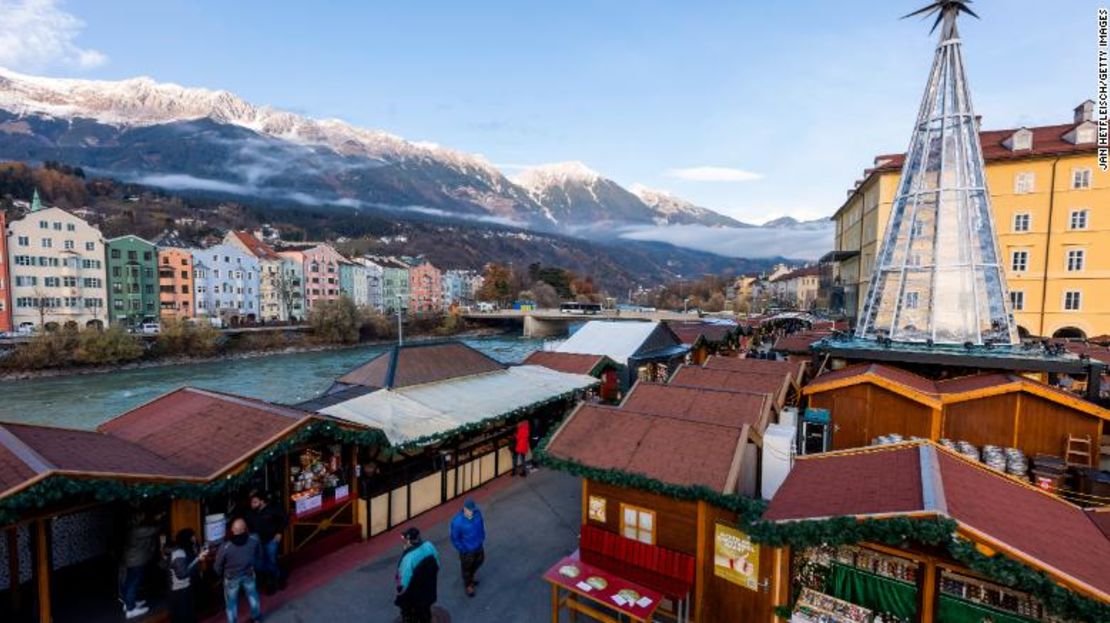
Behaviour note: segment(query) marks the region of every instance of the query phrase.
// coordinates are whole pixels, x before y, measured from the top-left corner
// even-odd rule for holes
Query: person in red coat
[[[530,427],[528,419],[524,419],[517,423],[514,442],[513,453],[513,468],[512,473],[516,476],[518,464],[522,478],[527,476],[526,460],[530,447]]]

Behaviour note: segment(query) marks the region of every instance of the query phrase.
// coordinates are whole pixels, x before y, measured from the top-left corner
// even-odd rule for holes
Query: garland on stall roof
[[[175,481],[134,483],[102,478],[91,479],[65,475],[51,476],[21,491],[0,500],[0,526],[13,523],[29,513],[41,510],[59,501],[84,495],[98,502],[131,501],[160,497],[200,499],[243,487],[268,462],[315,437],[323,437],[335,441],[368,445],[388,443],[383,433],[376,429],[353,430],[340,427],[328,420],[309,424],[258,453],[243,469],[222,478],[202,483]]]
[[[943,546],[956,561],[1002,585],[1028,593],[1042,602],[1050,613],[1065,620],[1094,622],[1110,620],[1110,606],[1081,595],[1060,585],[1045,573],[999,553],[991,556],[981,553],[972,542],[956,537],[958,522],[946,517],[920,518],[896,517],[884,519],[860,519],[849,517],[786,522],[758,521],[742,526],[754,542],[774,547],[810,548],[824,546],[854,545],[865,541],[894,546],[913,544],[929,546]],[[778,617],[789,618],[789,607],[784,607],[783,611],[775,610]]]
[[[955,559],[972,570],[982,574],[1003,585],[1031,594],[1043,603],[1048,611],[1055,616],[1067,620],[1090,622],[1110,621],[1110,604],[1103,603],[1079,594],[1062,586],[1044,572],[1034,569],[1023,563],[1000,553],[991,556],[981,553],[972,542],[961,539],[952,539],[948,544],[948,551]]]
[[[704,501],[720,508],[737,513],[743,525],[759,517],[765,508],[763,501],[732,494],[725,494],[702,485],[685,486],[669,484],[641,474],[613,469],[607,469],[591,467],[573,460],[556,457],[547,452],[547,446],[551,436],[550,432],[533,452],[534,458],[541,464],[550,468],[601,483],[624,488],[636,489],[675,499],[690,501]]]

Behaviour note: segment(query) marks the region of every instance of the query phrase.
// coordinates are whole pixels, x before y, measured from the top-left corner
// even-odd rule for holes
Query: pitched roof
[[[186,471],[137,444],[121,439],[91,431],[12,423],[5,423],[1,425],[41,462],[36,471],[46,468],[50,470],[99,474],[135,475],[177,477],[187,477]]]
[[[140,445],[154,454],[180,467],[190,476],[207,478],[216,476],[232,468],[254,452],[272,443],[288,432],[308,422],[310,413],[253,399],[188,387],[173,391],[103,423],[97,430],[108,435]]]
[[[378,388],[397,388],[504,370],[506,366],[460,341],[419,343],[393,347],[364,364],[346,373],[338,379],[340,383]]]
[[[1100,418],[1104,420],[1110,420],[1110,410],[1100,406],[1064,389],[1046,384],[1014,373],[991,372],[935,381],[895,367],[872,363],[863,363],[820,375],[812,380],[803,390],[803,394],[813,394],[863,382],[875,383],[919,402],[935,407],[945,404],[977,399],[985,396],[1014,392],[1025,392]]]
[[[549,351],[534,351],[521,364],[528,365],[537,365],[562,372],[595,376],[600,373],[605,367],[617,366],[615,362],[603,355],[564,353]]]
[[[753,372],[742,372],[683,365],[679,367],[669,380],[671,384],[691,387],[738,392],[749,392],[767,396],[777,408],[785,399],[790,386],[791,375],[782,372],[765,374]]]
[[[666,416],[687,421],[703,423],[738,429],[747,425],[760,432],[769,412],[770,402],[766,394],[741,392],[645,382],[638,382],[620,404],[620,408],[648,415]]]
[[[1104,600],[1110,599],[1110,541],[1083,510],[1059,498],[927,441],[798,457],[788,477],[772,499],[763,518],[772,522],[846,516],[934,514],[953,518],[966,536],[1024,560],[1085,592],[1098,594]]]
[[[792,379],[800,382],[807,362],[769,360],[746,358],[717,356],[708,358],[702,366],[708,369],[716,369],[740,372],[771,373],[783,373],[790,374]]]
[[[586,323],[575,333],[555,348],[556,352],[605,355],[622,365],[627,365],[629,359],[636,355],[649,341],[656,329],[664,325],[658,322],[616,321],[602,321],[594,320]]]
[[[724,341],[737,329],[735,325],[715,323],[708,323],[668,322],[667,326],[677,335],[683,344],[692,345],[696,343],[698,339],[703,337],[709,343],[719,343]]]
[[[249,232],[243,231],[232,231],[231,234],[241,243],[246,247],[249,253],[260,259],[272,260],[280,258],[276,251],[269,245],[259,239]]]
[[[799,354],[810,353],[810,347],[813,343],[831,335],[831,331],[819,330],[806,330],[782,336],[777,339],[772,347],[773,351]]]
[[[1074,144],[1064,140],[1064,136],[1080,124],[1065,124],[1028,128],[1032,133],[1032,148],[1027,150],[1013,150],[1002,144],[1021,128],[980,131],[980,141],[985,162],[1026,158],[1032,156],[1046,156],[1069,153],[1079,153],[1096,150],[1096,143]],[[900,170],[904,161],[904,154],[889,154],[876,157],[877,165],[874,170]]]
[[[736,486],[738,468],[736,457],[746,440],[743,429],[633,411],[625,407],[617,408],[582,403],[567,419],[548,443],[547,451],[551,456],[575,461],[588,466],[639,474],[665,483],[683,486],[701,485],[725,493]]]

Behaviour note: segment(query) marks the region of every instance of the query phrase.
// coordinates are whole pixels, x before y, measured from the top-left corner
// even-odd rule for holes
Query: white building
[[[83,220],[59,208],[42,208],[36,193],[31,212],[22,218],[9,223],[7,229],[9,260],[9,272],[13,326],[60,327],[70,323],[79,328],[90,326],[104,326],[108,324],[104,242],[100,231]]]
[[[212,318],[218,318],[229,324],[257,321],[260,317],[260,267],[258,259],[236,247],[224,243],[204,249],[195,249],[191,251],[194,261],[194,279],[196,315]]]
[[[378,311],[385,311],[384,298],[384,267],[377,258],[367,257],[355,258],[354,261],[363,266],[365,270],[367,289],[367,305]]]
[[[445,308],[449,308],[453,305],[466,306],[472,305],[476,302],[477,294],[483,283],[483,277],[474,271],[462,270],[448,270],[443,272],[442,280],[443,304]]]

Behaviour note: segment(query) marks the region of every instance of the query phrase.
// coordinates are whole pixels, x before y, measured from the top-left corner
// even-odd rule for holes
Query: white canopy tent
[[[508,415],[520,409],[555,399],[599,383],[598,379],[588,376],[558,372],[541,366],[525,365],[511,367],[500,371],[393,389],[383,389],[320,409],[321,413],[353,423],[382,430],[391,444],[400,445],[468,425]]]

